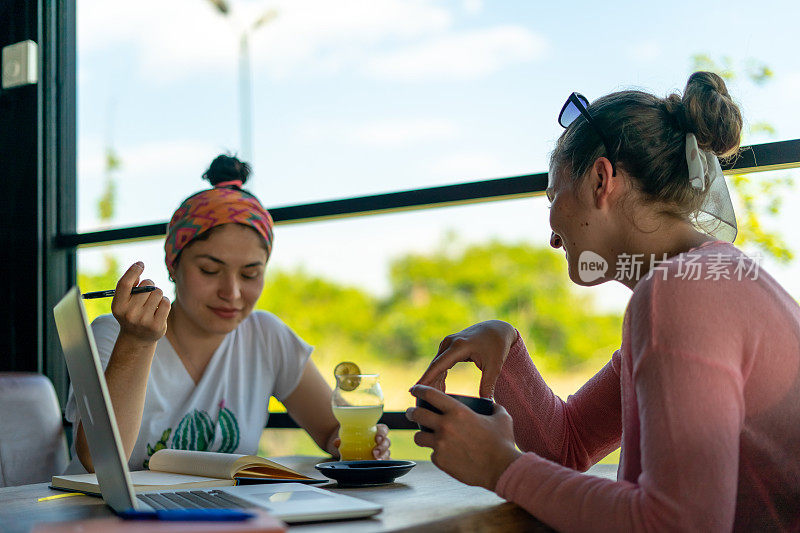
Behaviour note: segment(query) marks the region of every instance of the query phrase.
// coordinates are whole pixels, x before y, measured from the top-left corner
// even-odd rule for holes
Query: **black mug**
[[[485,398],[453,394],[446,394],[450,397],[465,405],[475,412],[482,415],[492,415],[494,411],[494,402]],[[424,408],[438,414],[442,414],[440,410],[424,400],[418,398],[415,406]],[[418,424],[421,431],[430,432],[434,432],[429,428]]]

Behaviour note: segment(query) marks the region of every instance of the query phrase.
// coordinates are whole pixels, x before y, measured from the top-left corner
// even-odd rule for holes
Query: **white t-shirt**
[[[297,385],[313,349],[272,313],[257,310],[226,336],[210,360],[200,381],[196,385],[165,335],[158,341],[149,376],[140,431],[129,461],[130,470],[143,470],[153,452],[164,447],[234,453],[253,454],[257,452],[259,440],[268,417],[267,405],[270,395],[282,401],[291,394]],[[120,329],[118,322],[112,315],[103,315],[94,320],[92,327],[103,369],[107,366]],[[79,416],[71,387],[64,415],[73,423],[73,437],[77,430]],[[73,438],[72,460],[64,473],[82,473],[86,471],[76,456]]]

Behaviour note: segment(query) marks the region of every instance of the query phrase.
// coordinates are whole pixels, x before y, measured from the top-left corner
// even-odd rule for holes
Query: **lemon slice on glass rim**
[[[334,374],[337,379],[337,385],[341,390],[348,391],[354,391],[360,384],[360,378],[361,370],[354,362],[340,362],[334,369]]]

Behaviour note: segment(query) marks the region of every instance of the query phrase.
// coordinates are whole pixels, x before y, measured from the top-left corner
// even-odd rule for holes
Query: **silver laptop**
[[[383,509],[380,505],[318,488],[297,483],[284,483],[227,487],[212,489],[177,491],[151,491],[135,494],[108,392],[104,374],[79,290],[74,286],[54,308],[55,321],[69,372],[79,412],[101,493],[106,503],[117,513],[133,510],[148,511],[172,508],[190,509],[207,508],[263,508],[274,516],[287,522],[302,522],[367,517],[378,513]]]

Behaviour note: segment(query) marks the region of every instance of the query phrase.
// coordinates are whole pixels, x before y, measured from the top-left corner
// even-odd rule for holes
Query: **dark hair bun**
[[[734,154],[739,148],[743,124],[742,118],[739,108],[733,101],[722,78],[715,73],[699,71],[689,77],[682,99],[689,131],[693,132],[697,138],[698,144],[701,149],[708,150],[720,156],[726,156]]]
[[[251,172],[249,164],[241,161],[235,156],[228,154],[222,154],[215,158],[210,165],[207,171],[203,174],[203,178],[210,182],[211,186],[215,186],[222,182],[239,180],[244,184],[247,180]]]

